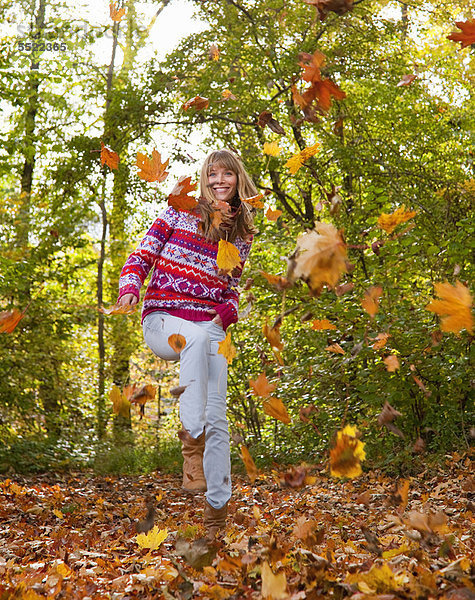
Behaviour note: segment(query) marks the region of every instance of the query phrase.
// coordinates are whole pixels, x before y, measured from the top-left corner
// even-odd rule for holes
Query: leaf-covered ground
[[[134,477],[99,477],[85,473],[65,475],[11,476],[0,481],[0,599],[77,598],[87,599],[178,598],[246,599],[271,598],[315,599],[326,598],[378,599],[407,598],[465,600],[475,598],[474,571],[474,491],[473,464],[468,455],[448,457],[446,469],[399,482],[371,471],[352,481],[331,480],[322,468],[297,467],[287,472],[271,472],[251,485],[247,480],[235,477],[228,526],[225,535],[210,547],[201,543],[203,496],[188,497],[181,490],[179,477],[159,474]],[[156,550],[139,546],[134,528],[145,519],[148,505],[155,504],[154,524],[160,531],[167,530],[167,536]]]

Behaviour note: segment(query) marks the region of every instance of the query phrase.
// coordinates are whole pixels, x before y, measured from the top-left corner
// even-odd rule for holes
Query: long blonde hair
[[[234,153],[226,149],[211,152],[205,160],[201,170],[200,187],[201,200],[199,206],[202,222],[202,231],[205,237],[213,241],[217,241],[224,238],[232,243],[238,236],[245,240],[258,231],[253,225],[255,209],[244,201],[258,193],[255,185],[246,171],[239,157]],[[213,215],[217,209],[216,200],[211,189],[208,185],[208,175],[212,166],[218,166],[233,171],[237,177],[237,191],[236,196],[231,202],[231,206],[239,208],[236,215],[232,220],[232,224],[229,230],[223,231],[213,225]]]

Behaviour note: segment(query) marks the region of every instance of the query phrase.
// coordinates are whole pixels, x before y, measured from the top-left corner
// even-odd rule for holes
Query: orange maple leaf
[[[461,49],[475,43],[475,19],[464,21],[459,21],[455,23],[457,27],[462,31],[458,32],[453,32],[446,37],[450,40],[461,43]]]
[[[358,432],[355,426],[348,425],[342,430],[337,433],[337,438],[335,446],[330,451],[330,474],[334,477],[342,477],[354,478],[362,474],[361,463],[366,457],[364,449],[364,444],[357,438]]]
[[[154,399],[156,395],[156,386],[149,384],[145,384],[137,389],[132,390],[128,399],[132,403],[143,405],[148,401]],[[124,394],[127,396],[124,388]]]
[[[379,309],[379,299],[383,292],[383,288],[380,286],[373,286],[365,291],[364,297],[361,301],[361,304],[364,309],[373,319]]]
[[[397,83],[397,87],[406,86],[410,85],[416,78],[416,75],[412,74],[407,74],[403,76],[402,76],[401,80]]]
[[[262,328],[263,335],[265,336],[271,347],[275,357],[279,363],[279,364],[284,365],[283,360],[280,351],[283,349],[284,345],[280,337],[280,324],[273,327],[272,328],[268,326],[267,319]]]
[[[287,278],[267,273],[259,269],[259,273],[272,285],[279,291],[282,291],[292,286],[292,284]]]
[[[263,208],[264,204],[261,200],[264,198],[264,194],[260,193],[256,195],[251,197],[242,199],[242,201],[246,203],[251,205],[253,207],[259,209]]]
[[[286,575],[284,571],[282,571],[275,575],[272,570],[267,561],[264,561],[261,567],[262,588],[260,597],[275,600],[282,600],[289,597],[287,590],[287,586]]]
[[[468,288],[458,280],[454,286],[447,282],[434,284],[436,294],[440,299],[434,300],[426,306],[426,309],[441,316],[441,330],[449,332],[458,333],[465,328],[469,333],[473,333],[473,326],[474,322],[471,310],[472,302],[472,297]]]
[[[372,347],[376,350],[384,348],[387,343],[387,342],[391,336],[391,334],[385,333],[379,333],[374,340]]]
[[[148,158],[147,155],[137,152],[136,166],[139,168],[138,176],[145,181],[154,182],[154,181],[163,182],[169,174],[164,170],[168,167],[169,159],[167,159],[163,164],[161,161],[161,155],[155,148],[152,152],[152,159]]]
[[[252,457],[249,451],[245,445],[241,445],[240,450],[240,456],[245,466],[247,474],[251,482],[254,483],[256,479],[258,474],[258,470]]]
[[[286,424],[291,424],[291,419],[286,408],[283,403],[280,399],[274,397],[270,397],[269,400],[263,400],[263,408],[265,413],[270,416]]]
[[[189,211],[196,207],[198,204],[197,200],[193,197],[188,195],[189,192],[196,190],[197,184],[191,184],[191,177],[181,176],[172,191],[168,197],[168,204],[178,211],[182,210]]]
[[[266,218],[270,221],[277,221],[278,218],[282,215],[282,211],[278,209],[274,210],[270,208],[268,208],[265,214]]]
[[[328,319],[317,319],[312,322],[312,329],[317,330],[335,330],[337,329],[335,325],[331,323]]]
[[[178,354],[182,351],[186,344],[186,339],[183,335],[179,334],[173,334],[168,337],[168,342],[171,348]]]
[[[114,2],[110,2],[110,15],[111,19],[115,22],[120,22],[125,13],[126,12],[124,8],[122,8],[118,9],[116,3]]]
[[[347,271],[346,254],[346,247],[341,234],[331,223],[317,222],[314,230],[303,234],[298,238],[296,250],[288,260],[288,266],[287,279],[292,283],[299,279],[305,280],[312,296],[319,296],[325,284],[333,288],[342,274]]]
[[[106,315],[131,314],[137,310],[137,305],[122,305],[116,304],[108,308],[101,306],[99,309],[100,312]]]
[[[229,365],[233,360],[237,353],[236,348],[232,343],[231,338],[231,332],[228,332],[224,340],[219,342],[219,346],[218,353],[223,355],[226,359]]]
[[[185,111],[192,107],[193,107],[197,110],[201,110],[206,108],[209,106],[209,102],[208,98],[203,97],[199,96],[194,96],[196,97],[192,98],[183,104],[182,109],[183,110]]]
[[[330,352],[342,354],[345,354],[345,352],[341,346],[337,343],[335,343],[326,347],[325,350],[329,351]]]
[[[324,65],[325,61],[325,55],[316,49],[313,55],[305,54],[300,55],[306,62],[299,62],[299,64],[304,70],[302,77],[303,80],[311,83],[314,82],[321,81],[321,77],[320,68]]]
[[[7,333],[12,333],[25,314],[26,308],[22,313],[17,309],[12,309],[14,310],[0,312],[0,332]]]
[[[339,15],[342,15],[351,10],[353,5],[353,0],[304,0],[307,4],[315,6],[318,11],[320,20],[323,21],[329,12],[334,12]]]
[[[401,223],[408,221],[416,215],[416,211],[406,211],[404,204],[395,211],[395,212],[390,214],[382,213],[378,218],[378,226],[383,229],[389,234]]]
[[[400,363],[398,357],[395,355],[389,355],[383,359],[384,364],[385,363],[387,371],[390,372],[394,372],[400,368]]]
[[[101,141],[101,155],[100,153],[101,161],[101,165],[105,164],[112,169],[117,169],[120,160],[119,155],[115,152],[111,150]]]
[[[216,260],[218,268],[227,273],[233,271],[233,269],[241,264],[241,260],[240,256],[239,251],[235,245],[225,240],[220,240],[218,246],[218,251]]]
[[[276,383],[270,384],[265,373],[260,373],[256,380],[249,380],[250,387],[255,395],[266,398],[276,389],[277,385]]]

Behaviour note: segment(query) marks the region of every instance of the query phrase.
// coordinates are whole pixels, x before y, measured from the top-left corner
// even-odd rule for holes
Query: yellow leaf
[[[110,15],[111,19],[115,22],[120,22],[125,13],[125,9],[123,8],[118,9],[115,2],[111,2],[110,5]]]
[[[309,159],[312,156],[319,152],[321,146],[320,143],[317,143],[312,146],[308,147],[289,158],[285,165],[289,170],[293,174],[297,173],[305,161]]]
[[[147,155],[137,152],[136,166],[140,168],[137,174],[141,179],[150,182],[155,182],[153,181],[163,182],[169,174],[164,170],[168,167],[169,159],[167,159],[163,164],[161,161],[161,155],[155,148],[152,152],[152,159],[148,158]]]
[[[131,405],[130,403],[118,387],[114,385],[109,393],[109,397],[112,402],[113,406],[113,412],[126,418],[130,418],[130,411]]]
[[[228,89],[226,89],[222,91],[222,96],[223,100],[235,100],[238,98]]]
[[[209,55],[210,59],[214,61],[219,61],[220,51],[217,45],[212,43],[209,49]]]
[[[99,311],[106,315],[129,314],[133,314],[137,309],[137,305],[119,305],[117,304],[111,307],[107,308],[103,306],[99,307]]]
[[[385,363],[387,371],[390,372],[394,372],[400,368],[400,363],[398,357],[395,355],[389,355],[383,359],[384,364]]]
[[[60,510],[56,509],[54,509],[53,512],[54,515],[60,519],[64,519],[64,515]]]
[[[260,193],[254,196],[242,199],[242,201],[250,205],[255,208],[260,209],[264,207],[264,203],[262,201],[263,197],[264,199],[264,194]]]
[[[69,567],[63,562],[61,562],[56,565],[56,572],[63,578],[71,576],[73,574],[73,570]]]
[[[383,559],[388,560],[392,558],[401,554],[404,554],[410,551],[410,549],[409,545],[405,542],[403,542],[398,548],[390,549],[392,550],[383,551],[381,555]]]
[[[345,582],[351,584],[357,584],[359,588],[363,593],[382,594],[387,592],[396,591],[402,582],[401,578],[395,576],[391,568],[387,563],[383,563],[381,566],[376,564],[366,573],[356,573],[347,575]]]
[[[416,211],[406,211],[404,204],[393,213],[389,214],[383,213],[379,216],[378,221],[378,226],[390,234],[400,223],[404,223],[412,218],[416,215]]]
[[[330,474],[334,477],[342,477],[354,478],[362,474],[361,463],[366,457],[364,449],[364,443],[360,441],[356,436],[358,432],[355,426],[348,425],[342,430],[337,433],[336,445],[330,451]]]
[[[262,584],[262,589],[261,594],[264,599],[280,600],[283,599],[288,598],[286,576],[283,571],[276,575],[272,571],[267,561],[262,564],[261,570]]]
[[[152,550],[157,549],[166,538],[168,535],[167,529],[161,530],[158,529],[158,526],[154,526],[147,534],[143,533],[137,535],[136,540],[137,544],[142,548],[148,548]]]
[[[465,328],[469,333],[473,333],[473,317],[471,312],[472,298],[469,289],[458,280],[454,286],[447,282],[434,284],[436,294],[440,299],[434,300],[426,306],[426,309],[441,316],[441,330],[449,332],[458,333]]]
[[[168,337],[168,342],[171,348],[178,354],[182,351],[186,344],[186,340],[184,336],[180,334],[173,334]]]
[[[274,397],[270,397],[268,401],[266,400],[263,401],[263,409],[266,414],[279,420],[285,424],[290,424],[291,420],[288,414],[286,407],[280,399]]]
[[[231,343],[231,334],[232,333],[228,332],[224,340],[219,342],[219,346],[218,353],[222,354],[226,359],[229,365],[233,360],[236,355],[236,350],[235,346]]]
[[[335,330],[337,329],[335,325],[331,323],[328,319],[317,319],[312,322],[312,329],[317,330]]]
[[[247,474],[252,484],[257,479],[258,471],[254,461],[246,446],[241,445],[240,450],[240,456],[245,466]]]
[[[379,309],[379,298],[381,297],[383,290],[381,286],[373,286],[365,291],[365,297],[360,301],[363,308],[373,319]]]
[[[274,141],[274,142],[267,143],[269,142],[264,143],[263,149],[263,153],[275,157],[279,155],[281,151],[281,149],[278,143]]]
[[[275,221],[282,215],[282,211],[278,209],[274,210],[270,208],[268,208],[265,214],[266,218],[270,221],[276,222]]]
[[[304,280],[308,285],[311,295],[318,296],[325,285],[334,288],[342,273],[347,272],[346,253],[346,246],[341,234],[332,224],[324,222],[318,222],[313,230],[298,236],[296,250],[288,260],[288,267],[287,278],[292,284],[298,279]]]
[[[217,260],[217,264],[218,268],[227,273],[231,272],[234,268],[240,265],[241,259],[237,247],[233,244],[224,240],[220,240],[218,247]]]

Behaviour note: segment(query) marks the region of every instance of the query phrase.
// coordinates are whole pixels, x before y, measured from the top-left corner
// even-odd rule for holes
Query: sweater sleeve
[[[229,325],[238,321],[238,315],[239,295],[238,288],[245,262],[249,254],[252,244],[252,238],[250,242],[246,242],[242,241],[239,245],[237,244],[241,259],[241,263],[232,272],[228,287],[223,294],[224,302],[214,307],[221,318],[223,325],[223,329],[226,330]]]
[[[119,298],[128,293],[133,293],[138,299],[141,287],[159,255],[163,247],[172,234],[179,217],[179,213],[171,207],[169,207],[160,214],[151,227],[134,252],[129,256],[122,269],[119,280]]]

